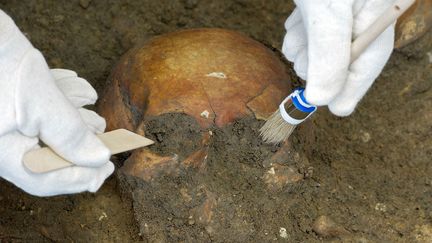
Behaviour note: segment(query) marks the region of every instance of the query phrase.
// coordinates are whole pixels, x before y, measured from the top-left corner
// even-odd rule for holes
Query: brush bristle
[[[280,114],[279,108],[278,110],[271,115],[264,125],[260,128],[260,133],[266,143],[270,143],[277,144],[284,141],[285,140],[289,137],[295,128],[296,126],[288,123],[284,120]]]

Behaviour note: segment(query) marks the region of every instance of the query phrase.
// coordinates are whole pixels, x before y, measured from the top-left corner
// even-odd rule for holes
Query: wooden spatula
[[[120,129],[97,135],[101,140],[109,149],[113,155],[135,149],[143,147],[150,145],[154,143],[153,141],[142,136],[129,131],[125,129]],[[75,165],[74,164],[64,159],[55,153],[54,151],[47,147],[31,151],[24,155],[23,161],[25,166],[32,172],[37,173],[43,173],[67,167]]]

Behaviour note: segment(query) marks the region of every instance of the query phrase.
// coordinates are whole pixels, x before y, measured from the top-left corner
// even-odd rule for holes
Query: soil
[[[204,169],[181,170],[175,176],[162,176],[150,182],[144,182],[125,176],[121,171],[110,177],[98,193],[42,198],[31,197],[5,181],[0,181],[0,242],[49,242],[56,241],[87,242],[179,242],[273,242],[432,242],[432,167],[430,163],[432,152],[432,33],[430,32],[413,44],[395,52],[384,71],[351,117],[337,118],[324,109],[319,110],[301,129],[310,130],[307,138],[298,135],[305,131],[296,131],[287,147],[292,145],[298,153],[281,165],[265,163],[279,147],[265,145],[260,142],[257,132],[262,122],[247,117],[223,128],[213,128],[208,158]],[[284,34],[283,23],[293,8],[292,2],[272,0],[168,1],[133,0],[127,1],[51,1],[47,0],[27,1],[0,1],[0,8],[9,13],[35,46],[41,50],[51,67],[71,68],[88,80],[101,92],[111,69],[122,54],[136,44],[152,36],[184,28],[199,27],[221,27],[240,31],[271,46],[279,48]],[[169,114],[169,118],[148,119],[149,135],[160,143],[151,150],[161,154],[178,153],[181,159],[199,146],[198,133],[202,132],[194,122],[180,114]],[[272,168],[290,176],[289,184],[279,185],[272,180]],[[316,229],[316,219],[332,219],[332,224]],[[120,165],[126,156],[122,156],[116,163]],[[173,139],[185,142],[181,144],[172,143]],[[184,141],[190,134],[194,135],[190,141]]]
[[[149,149],[165,157],[174,153],[178,155],[181,161],[199,148],[201,135],[187,142],[179,138],[186,137],[193,138],[195,133],[211,132],[207,159],[193,169],[179,165],[179,173],[154,178],[148,181],[126,174],[120,174],[121,184],[125,186],[124,191],[132,193],[133,206],[140,228],[140,232],[151,242],[262,242],[271,241],[278,236],[272,233],[273,224],[282,224],[284,220],[296,207],[300,215],[303,210],[298,208],[302,203],[303,197],[295,197],[292,193],[301,193],[305,184],[317,184],[312,180],[302,182],[298,184],[290,183],[282,188],[271,181],[274,177],[268,173],[271,165],[266,163],[281,146],[264,144],[260,138],[258,130],[263,125],[263,121],[258,121],[253,117],[245,117],[224,128],[213,127],[207,131],[202,131],[196,121],[183,114],[169,114],[158,117],[158,127],[146,126],[146,136],[161,140],[160,144]],[[299,181],[304,177],[298,171],[304,171],[309,162],[303,157],[297,159],[287,160],[281,165],[272,167],[278,171],[285,169],[294,180]],[[166,151],[166,140],[169,144],[173,139],[182,145]],[[294,224],[286,226],[291,234],[300,229]],[[291,240],[301,241],[302,235],[293,236]],[[297,170],[289,173],[290,165]],[[166,136],[159,136],[163,130]],[[155,123],[154,118],[147,123]],[[263,224],[263,222],[273,222],[270,224]]]

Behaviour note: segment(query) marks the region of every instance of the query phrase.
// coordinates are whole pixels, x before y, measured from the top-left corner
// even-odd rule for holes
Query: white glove
[[[0,10],[0,110],[3,114],[0,118],[0,176],[31,194],[41,196],[47,196],[88,191],[95,192],[113,171],[113,164],[109,162],[110,152],[92,132],[103,132],[105,125],[104,120],[95,113],[79,107],[94,103],[97,98],[96,92],[84,79],[78,78],[74,72],[65,70],[56,70],[50,71],[41,53],[35,49],[6,14]],[[39,139],[63,157],[79,166],[67,168],[52,172],[41,174],[33,174],[23,166],[22,159],[23,155],[30,150],[38,148]]]
[[[320,106],[327,105],[332,113],[339,116],[348,116],[353,112],[357,104],[378,76],[389,58],[393,49],[394,35],[394,24],[385,30],[361,55],[357,60],[350,65],[350,52],[352,40],[374,22],[395,1],[391,0],[294,0],[297,7],[287,20],[285,26],[287,32],[284,39],[282,51],[288,60],[294,62],[294,68],[298,76],[307,81],[305,92],[305,97],[308,102]]]

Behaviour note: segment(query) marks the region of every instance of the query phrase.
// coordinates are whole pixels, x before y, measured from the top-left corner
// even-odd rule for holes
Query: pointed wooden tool
[[[98,135],[99,139],[106,145],[113,155],[116,154],[143,147],[150,145],[154,143],[153,141],[142,136],[129,131],[125,129],[119,129]],[[75,165],[74,164],[64,159],[48,147],[43,148],[31,151],[25,154],[23,160],[24,164],[31,172],[38,173],[43,173],[71,166]]]

